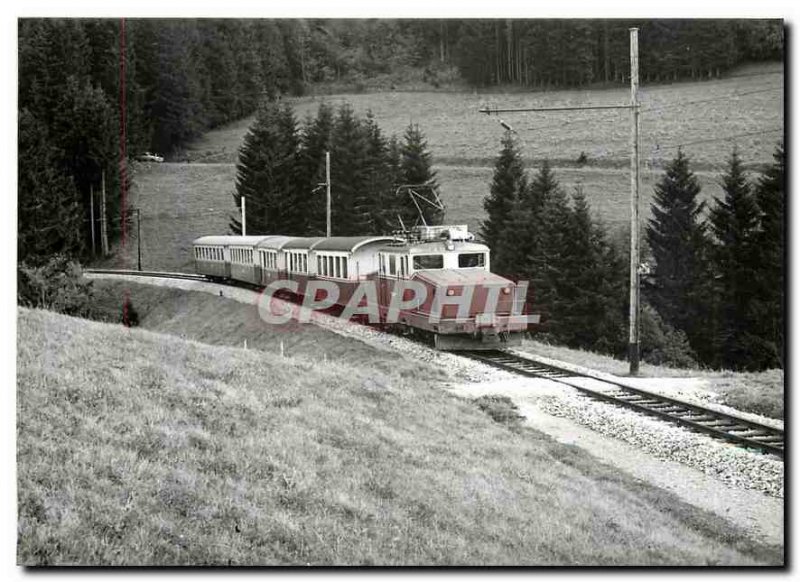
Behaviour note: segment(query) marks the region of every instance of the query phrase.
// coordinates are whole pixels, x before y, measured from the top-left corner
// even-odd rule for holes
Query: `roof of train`
[[[447,244],[452,241],[439,240],[432,240],[428,241],[414,241],[408,244],[393,246],[386,246],[378,249],[383,252],[397,252],[413,254],[439,253],[454,252],[484,252],[489,250],[487,246],[481,243],[462,241],[453,241],[454,249],[448,249]]]
[[[346,237],[332,237],[324,239],[314,246],[314,251],[327,251],[354,252],[363,246],[372,243],[387,243],[402,240],[391,236],[374,236]]]
[[[213,235],[209,236],[203,236],[193,241],[193,245],[216,245],[225,246],[236,245],[253,246],[266,239],[271,238],[271,237],[263,235],[247,236],[225,235]]]
[[[315,247],[316,244],[324,239],[324,237],[297,237],[290,240],[281,247],[285,250],[309,250]]]
[[[275,250],[279,250],[283,248],[287,243],[296,239],[296,237],[287,236],[281,235],[275,235],[267,237],[260,243],[256,245],[259,248],[265,248]]]

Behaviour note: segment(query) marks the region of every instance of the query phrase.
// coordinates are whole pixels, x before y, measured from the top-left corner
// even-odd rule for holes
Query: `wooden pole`
[[[93,257],[96,253],[96,244],[95,229],[94,208],[93,185],[90,185],[90,219],[91,229],[92,251]]]
[[[326,185],[327,189],[326,202],[326,236],[331,238],[331,190],[330,167],[330,152],[326,151]]]
[[[102,192],[101,205],[101,241],[102,253],[104,257],[108,255],[109,251],[107,217],[106,193],[105,180],[105,173],[103,170],[101,177],[101,188]]]
[[[631,91],[631,218],[630,265],[630,295],[629,318],[629,353],[630,375],[638,375],[639,367],[640,348],[639,325],[640,300],[639,265],[639,121],[639,104],[638,97],[639,75],[638,42],[638,28],[630,28]]]
[[[241,199],[241,218],[242,232],[242,236],[246,236],[246,197],[242,196]]]

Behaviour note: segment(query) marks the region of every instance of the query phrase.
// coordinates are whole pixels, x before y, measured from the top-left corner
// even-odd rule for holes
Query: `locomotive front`
[[[488,247],[476,242],[465,226],[416,227],[403,245],[395,245],[382,249],[379,270],[382,304],[389,305],[392,297],[398,297],[398,284],[407,287],[411,281],[423,292],[415,293],[421,300],[411,308],[399,312],[399,323],[414,334],[428,336],[439,350],[489,349],[519,344],[529,324],[538,323],[538,316],[524,313],[527,284],[515,283],[490,271],[490,251]],[[409,293],[404,287],[402,294]]]

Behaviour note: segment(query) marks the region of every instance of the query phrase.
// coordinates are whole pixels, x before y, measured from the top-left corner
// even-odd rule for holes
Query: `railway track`
[[[530,377],[543,378],[567,385],[592,398],[628,408],[700,432],[749,448],[776,455],[782,460],[784,456],[784,430],[757,423],[694,404],[682,401],[617,382],[546,364],[501,350],[459,352],[466,356],[503,370]],[[603,383],[605,387],[587,388],[569,380],[571,378],[587,378]]]
[[[110,269],[90,269],[83,269],[86,274],[103,274],[125,276],[135,276],[191,280],[207,282],[212,282],[209,278],[203,275],[175,272],[149,271]]]

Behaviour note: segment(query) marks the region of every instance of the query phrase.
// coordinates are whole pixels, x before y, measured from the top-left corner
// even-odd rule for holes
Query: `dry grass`
[[[657,366],[642,362],[640,366],[640,375],[644,377],[663,378],[681,378],[696,377],[706,381],[708,389],[719,394],[721,403],[743,411],[750,412],[776,418],[784,418],[784,370],[777,369],[760,372],[735,372],[727,370],[693,369],[670,368],[665,366]],[[598,371],[626,377],[630,371],[628,361],[619,360],[606,355],[526,340],[520,349],[533,354],[591,368]]]
[[[781,564],[782,550],[753,544],[724,522],[600,463],[577,448],[556,444],[533,430],[511,430],[493,421],[473,404],[450,396],[430,382],[431,370],[416,362],[398,361],[383,375],[354,365],[285,358],[259,351],[206,345],[153,333],[20,308],[18,312],[18,560],[20,564],[439,564]]]

